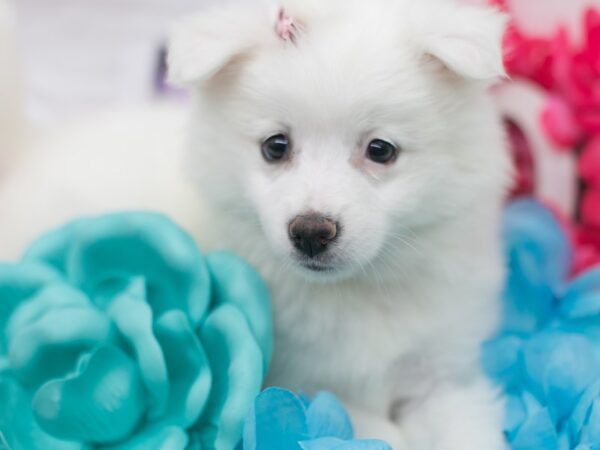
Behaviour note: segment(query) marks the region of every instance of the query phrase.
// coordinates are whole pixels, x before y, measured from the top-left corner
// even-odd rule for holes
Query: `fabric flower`
[[[572,253],[568,236],[552,213],[533,200],[518,200],[507,207],[504,223],[504,238],[508,263],[508,281],[504,296],[504,324],[499,335],[485,344],[483,362],[485,369],[503,388],[507,397],[507,413],[504,431],[512,449],[577,450],[600,448],[600,270],[589,270],[570,281]]]
[[[555,80],[553,70],[555,58],[554,44],[552,40],[544,37],[530,36],[526,35],[519,30],[515,23],[511,23],[504,38],[503,46],[504,48],[504,64],[510,76],[525,78],[530,80],[550,91],[555,85]]]
[[[588,137],[600,133],[600,78],[600,13],[591,8],[584,14],[584,44],[579,46],[574,45],[565,27],[560,27],[552,37],[526,36],[513,23],[505,37],[505,64],[509,73],[513,76],[524,77],[543,87],[549,94],[548,101],[541,114],[541,123],[550,138],[560,147],[572,147]]]
[[[231,253],[216,253],[203,257],[191,237],[163,216],[149,213],[124,213],[77,221],[44,236],[33,245],[20,264],[0,264],[0,408],[0,429],[9,447],[14,450],[111,449],[128,450],[156,448],[182,450],[186,448],[233,449],[241,437],[243,419],[259,391],[270,360],[272,344],[271,316],[267,288],[253,269]]]
[[[374,440],[352,440],[353,432],[350,420],[343,406],[334,396],[328,393],[320,393],[312,400],[298,396],[287,390],[276,388],[270,388],[261,393],[257,398],[245,424],[244,431],[243,450],[392,450],[385,442]]]
[[[541,112],[540,118],[542,126],[546,134],[559,148],[563,149],[572,150],[582,138],[582,130],[569,104],[562,98],[558,96],[549,96]]]

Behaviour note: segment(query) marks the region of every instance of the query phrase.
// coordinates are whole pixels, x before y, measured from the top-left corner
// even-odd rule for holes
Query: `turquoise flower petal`
[[[173,426],[161,426],[149,427],[137,434],[132,438],[120,444],[98,447],[98,450],[186,450],[188,445],[189,438],[187,432],[181,428]]]
[[[15,309],[24,301],[37,294],[38,291],[50,283],[62,281],[59,273],[47,266],[34,262],[29,263],[13,264],[8,264],[0,263],[0,355],[6,354],[7,350],[7,340],[4,334],[7,322],[11,317]]]
[[[20,304],[13,312],[6,327],[6,335],[9,340],[23,328],[30,325],[39,320],[47,313],[55,309],[84,308],[93,308],[92,304],[86,296],[81,292],[66,284],[60,283],[52,283],[41,289],[27,301]]]
[[[210,398],[205,411],[197,426],[204,449],[230,449],[235,447],[241,437],[244,419],[261,387],[263,376],[263,357],[244,316],[236,307],[227,304],[217,308],[210,315],[200,331],[201,340],[204,346],[210,350],[208,355],[213,373],[213,386]]]
[[[52,310],[35,322],[15,331],[14,335],[10,336],[9,349],[9,359],[13,375],[25,386],[35,387],[49,378],[64,376],[67,371],[72,370],[81,353],[86,351],[102,342],[112,342],[114,335],[112,325],[108,318],[99,311],[93,308],[72,307],[74,308]]]
[[[309,435],[314,438],[331,437],[335,437],[344,440],[350,440],[354,434],[350,419],[344,407],[334,395],[326,392],[322,392],[315,397],[307,408],[306,417]]]
[[[256,399],[244,427],[244,443],[243,450],[273,450],[277,449],[296,450],[300,449],[299,443],[310,438],[306,421],[306,413],[305,408],[301,400],[291,392],[283,389],[275,388],[269,388],[260,394]]]
[[[253,334],[262,351],[264,359],[264,371],[266,375],[271,359],[273,344],[272,314],[269,299],[268,287],[256,271],[241,258],[231,252],[216,252],[206,256],[212,282],[214,303],[220,305],[229,303],[235,305],[245,316],[248,321]]]
[[[212,374],[205,351],[191,327],[188,319],[183,312],[175,310],[164,314],[159,318],[155,325],[155,332],[165,356],[169,374],[170,396],[163,424],[176,425],[183,428],[187,428],[194,424],[202,412],[209,396],[212,382]]]
[[[93,298],[95,291],[105,283],[117,279],[128,279],[141,276],[148,282],[148,300],[157,317],[172,309],[179,309],[188,314],[193,324],[198,323],[207,310],[210,298],[210,281],[206,264],[193,239],[185,232],[164,216],[158,214],[141,212],[137,213],[116,213],[96,218],[79,220],[39,239],[30,249],[26,256],[26,260],[43,261],[52,265],[66,274],[69,280]]]
[[[128,213],[78,220],[38,240],[26,255],[24,264],[0,266],[0,395],[4,375],[28,397],[17,409],[0,401],[0,433],[6,433],[14,450],[72,450],[105,449],[217,450],[232,448],[239,442],[245,414],[259,390],[270,361],[272,346],[271,314],[267,289],[254,270],[232,254],[219,254],[209,259],[211,268],[190,237],[162,215],[143,213]],[[16,426],[10,411],[25,409],[23,427]],[[77,443],[63,448],[64,439],[73,439]],[[218,284],[212,296],[212,283]]]
[[[88,446],[81,443],[60,440],[44,432],[35,421],[31,409],[31,398],[28,392],[12,378],[0,376],[0,449],[7,450],[91,450]]]
[[[167,367],[163,352],[153,332],[153,311],[145,301],[146,295],[144,280],[135,277],[122,287],[122,291],[112,300],[107,309],[108,314],[113,320],[123,337],[131,347],[137,361],[142,378],[151,398],[149,402],[149,418],[155,419],[163,415],[168,401],[169,391]]]
[[[68,378],[48,382],[38,390],[33,400],[33,411],[40,426],[47,432],[59,438],[83,442],[106,443],[114,442],[127,437],[138,426],[146,408],[143,386],[138,370],[133,361],[117,348],[105,346],[99,348],[93,352],[78,374]]]

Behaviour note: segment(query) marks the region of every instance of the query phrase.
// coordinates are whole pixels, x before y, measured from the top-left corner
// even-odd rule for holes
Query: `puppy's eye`
[[[289,137],[283,134],[279,134],[271,137],[264,141],[261,147],[262,155],[267,162],[276,163],[287,159],[290,151],[291,143]]]
[[[367,150],[367,158],[376,163],[381,164],[389,164],[395,161],[398,155],[399,151],[397,147],[389,142],[379,139],[375,139],[369,143]]]

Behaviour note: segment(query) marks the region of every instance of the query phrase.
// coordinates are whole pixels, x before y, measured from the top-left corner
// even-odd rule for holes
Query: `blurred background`
[[[14,0],[18,25],[17,30],[24,63],[28,96],[27,115],[39,125],[51,125],[91,110],[145,101],[169,93],[160,80],[162,51],[166,32],[171,23],[179,17],[210,4],[225,0]],[[580,33],[580,13],[591,1],[579,0],[509,0],[510,8],[524,29],[536,34],[549,34],[560,23],[566,20],[573,29]]]

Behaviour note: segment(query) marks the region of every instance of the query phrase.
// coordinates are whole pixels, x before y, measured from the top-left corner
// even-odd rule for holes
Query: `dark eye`
[[[290,149],[290,139],[286,135],[282,134],[278,134],[271,137],[264,141],[261,147],[262,154],[264,158],[267,162],[276,163],[285,160],[288,156]]]
[[[386,141],[379,139],[375,139],[369,143],[367,150],[367,157],[374,162],[380,164],[388,164],[394,162],[397,157],[398,153],[398,148],[394,145]]]

